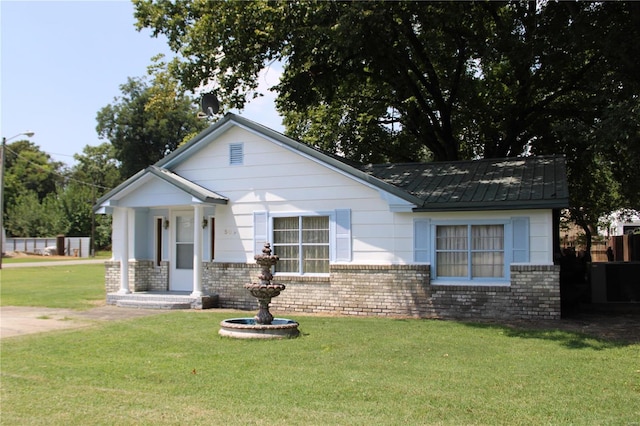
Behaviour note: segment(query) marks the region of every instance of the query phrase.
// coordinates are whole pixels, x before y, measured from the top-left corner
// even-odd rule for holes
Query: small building
[[[258,269],[253,259],[267,241],[280,259],[274,270],[274,281],[286,284],[287,289],[271,303],[275,311],[360,315],[483,318],[560,319],[559,266],[553,264],[559,248],[559,210],[569,206],[564,157],[549,156],[432,163],[357,165],[325,153],[237,115],[229,114],[157,163],[139,172],[97,201],[95,212],[113,215],[113,259],[106,264],[107,303],[123,304],[128,300],[142,300],[151,294],[189,298],[191,307],[219,306],[224,308],[255,309],[255,301],[242,286],[257,279]]]

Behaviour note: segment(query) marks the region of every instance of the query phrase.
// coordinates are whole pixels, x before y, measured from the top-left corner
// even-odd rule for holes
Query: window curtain
[[[276,271],[281,272],[295,272],[299,271],[299,217],[274,218],[273,242],[273,250],[274,254],[278,255],[280,259],[276,265]]]
[[[329,273],[329,218],[325,216],[310,216],[306,217],[302,217],[302,244],[303,272],[318,273]]]
[[[322,273],[329,273],[329,216],[304,216],[302,217],[294,217],[274,218],[274,253],[278,255],[280,259],[275,270],[279,272]],[[302,265],[299,264],[302,259]]]
[[[436,226],[436,257],[437,277],[468,277],[469,275],[473,278],[490,277],[504,277],[504,225],[458,225],[454,226]]]
[[[461,226],[438,226],[436,232],[436,248],[437,262],[436,260],[437,275],[443,277],[466,277],[468,273],[468,228],[465,224]]]
[[[472,253],[472,268],[471,273],[472,277],[504,277],[504,226],[500,225],[473,225],[471,229]]]

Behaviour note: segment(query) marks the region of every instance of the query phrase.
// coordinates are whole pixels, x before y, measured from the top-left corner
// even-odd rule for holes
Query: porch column
[[[193,267],[193,291],[191,296],[197,297],[202,296],[202,254],[203,250],[202,243],[202,236],[203,232],[202,228],[203,218],[203,205],[194,205],[194,244]]]
[[[123,208],[125,209],[120,209],[121,227],[120,225],[121,235],[120,266],[120,290],[116,293],[121,294],[130,294],[129,283],[128,263],[129,255],[129,209]]]

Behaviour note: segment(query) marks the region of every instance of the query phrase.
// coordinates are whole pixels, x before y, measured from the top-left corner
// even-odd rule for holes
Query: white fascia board
[[[416,205],[394,195],[382,190],[379,190],[380,197],[389,204],[389,211],[399,213],[412,212]]]

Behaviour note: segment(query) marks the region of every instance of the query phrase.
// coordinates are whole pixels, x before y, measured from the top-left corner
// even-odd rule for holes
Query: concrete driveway
[[[0,306],[0,339],[29,334],[45,332],[56,330],[81,328],[90,326],[100,322],[118,320],[161,314],[169,311],[126,308],[108,306],[97,307],[84,311],[39,307]]]

